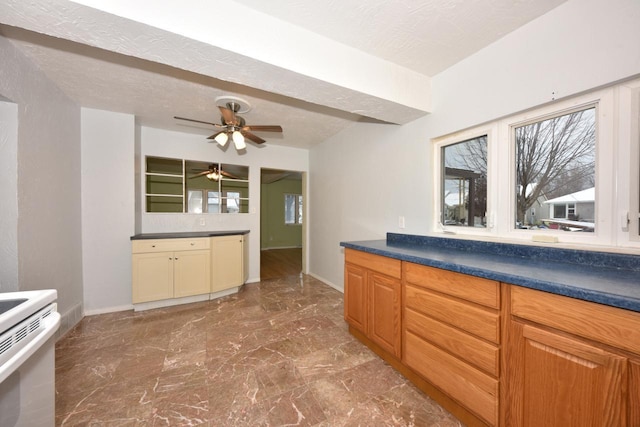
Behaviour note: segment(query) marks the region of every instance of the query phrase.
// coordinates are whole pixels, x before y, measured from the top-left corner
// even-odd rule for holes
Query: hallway
[[[302,270],[302,248],[287,248],[285,249],[278,249],[262,250],[260,259],[261,267],[261,280],[266,280],[280,278],[300,274]]]

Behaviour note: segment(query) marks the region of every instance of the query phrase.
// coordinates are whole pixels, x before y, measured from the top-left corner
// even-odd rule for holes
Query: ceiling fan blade
[[[237,125],[238,121],[234,112],[226,107],[220,106],[218,107],[221,113],[224,120],[224,124],[227,125]]]
[[[255,131],[276,132],[283,132],[283,130],[281,126],[277,125],[249,125],[242,128],[244,129],[242,130]]]
[[[226,177],[234,179],[239,179],[239,177],[230,173],[220,170],[220,174]]]
[[[255,143],[260,144],[266,142],[265,140],[246,130],[247,126],[240,131],[243,136],[249,139]]]
[[[212,171],[211,170],[207,170],[202,172],[201,172],[197,174],[190,176],[189,179],[195,178],[212,173]]]
[[[182,117],[174,116],[174,119],[182,120],[199,123],[211,125],[218,127],[220,127],[220,125],[214,123],[208,122],[192,119]]]

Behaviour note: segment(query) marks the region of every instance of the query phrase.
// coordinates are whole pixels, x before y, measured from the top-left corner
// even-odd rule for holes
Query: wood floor
[[[302,248],[287,248],[285,249],[270,249],[261,251],[261,280],[275,279],[300,274],[302,270]]]

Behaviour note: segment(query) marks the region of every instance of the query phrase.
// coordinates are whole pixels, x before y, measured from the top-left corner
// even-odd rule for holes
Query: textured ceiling
[[[362,89],[340,85],[340,75],[328,84],[296,69],[295,57],[289,59],[292,68],[254,66],[250,57],[232,54],[214,57],[216,63],[223,63],[225,72],[210,71],[207,45],[199,42],[190,56],[187,49],[175,51],[169,41],[185,44],[184,40],[167,32],[151,30],[135,37],[135,32],[147,28],[113,15],[120,32],[112,36],[104,31],[104,20],[110,20],[110,15],[100,12],[101,26],[99,32],[72,13],[74,3],[62,0],[22,3],[16,0],[0,7],[0,32],[28,56],[70,97],[83,106],[134,114],[141,125],[209,135],[213,130],[207,126],[188,126],[173,119],[175,115],[207,121],[220,122],[214,99],[222,95],[240,96],[248,100],[254,108],[244,116],[248,124],[280,124],[285,130],[282,135],[267,133],[259,134],[271,144],[308,148],[323,141],[356,121],[384,119],[398,123],[416,118],[414,107],[387,101]],[[430,76],[436,74],[563,2],[559,0],[477,0],[473,1],[431,0],[426,1],[328,0],[323,2],[292,0],[237,0],[223,5],[238,4],[269,16],[269,24],[281,22],[282,28],[294,23],[298,32],[312,32],[325,38],[328,52],[336,52],[337,43],[384,60],[382,66],[387,62]],[[58,20],[44,24],[39,17],[31,16],[33,23],[21,30],[25,16],[14,18],[9,14],[21,8],[23,16],[42,11],[47,18],[53,6]],[[109,39],[119,37],[123,30],[131,31],[126,42],[137,43],[135,51],[127,51],[124,45],[107,46]],[[72,29],[68,38],[62,33],[53,33],[66,25]],[[160,56],[154,49],[163,44],[167,45]],[[185,13],[200,13],[186,8]]]
[[[429,76],[433,76],[530,21],[554,8],[567,0],[326,0],[322,1],[304,0],[234,0],[240,3],[350,46]]]

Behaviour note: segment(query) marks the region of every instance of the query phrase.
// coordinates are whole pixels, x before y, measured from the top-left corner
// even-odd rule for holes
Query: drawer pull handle
[[[150,247],[154,248],[156,247],[156,246],[155,244]]]

